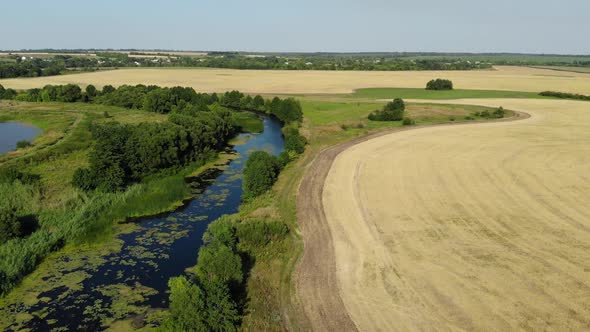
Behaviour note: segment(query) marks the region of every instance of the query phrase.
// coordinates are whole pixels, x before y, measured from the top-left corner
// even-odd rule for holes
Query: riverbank
[[[239,173],[242,163],[239,159],[248,155],[253,148],[268,149],[268,143],[277,141],[260,134],[241,134],[230,142],[234,147],[216,155],[206,163],[194,164],[181,170],[146,179],[141,184],[130,187],[126,192],[134,192],[132,199],[116,200],[117,205],[111,205],[108,215],[100,218],[111,222],[129,220],[130,215],[135,222],[114,225],[110,231],[102,233],[100,238],[71,245],[51,255],[11,293],[4,299],[0,300],[0,328],[17,330],[24,327],[40,330],[66,326],[73,329],[83,325],[93,329],[109,326],[119,319],[155,312],[151,308],[165,307],[168,300],[166,293],[168,279],[172,276],[180,275],[186,267],[194,265],[202,235],[208,223],[222,214],[235,213],[240,200],[241,183]],[[270,129],[268,124],[268,132],[282,141],[279,124]],[[71,315],[77,318],[69,322],[62,319]],[[135,188],[141,185],[147,186],[142,190]],[[129,296],[121,298],[120,291]],[[159,213],[173,209],[172,213]],[[125,218],[116,218],[124,213]]]

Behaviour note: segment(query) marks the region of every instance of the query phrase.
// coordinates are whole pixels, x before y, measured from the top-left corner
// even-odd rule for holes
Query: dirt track
[[[312,165],[302,184],[298,200],[299,216],[305,241],[305,251],[298,279],[299,294],[315,330],[388,330],[444,329],[492,330],[587,329],[590,325],[590,156],[590,103],[561,101],[497,100],[466,100],[459,103],[499,106],[531,113],[533,118],[523,121],[425,128],[384,135],[361,142],[351,142],[324,151]]]

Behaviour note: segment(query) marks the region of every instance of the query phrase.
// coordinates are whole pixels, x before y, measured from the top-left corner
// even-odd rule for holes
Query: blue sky
[[[417,51],[514,52],[578,54],[590,54],[590,0],[496,0],[490,1],[470,0],[416,0],[412,1],[382,0],[250,0],[170,0],[166,1],[144,0],[105,0],[99,1],[49,0],[0,0],[1,15],[0,24],[0,49],[45,48],[126,48],[204,50],[277,51]]]

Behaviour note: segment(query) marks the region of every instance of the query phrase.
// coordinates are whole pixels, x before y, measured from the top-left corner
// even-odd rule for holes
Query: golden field
[[[590,102],[542,100],[478,100],[452,101],[456,103],[496,106],[529,113],[531,118],[518,121],[420,128],[384,135],[350,147],[336,157],[326,178],[322,199],[329,231],[322,238],[332,239],[335,255],[334,275],[344,307],[357,329],[362,331],[453,330],[505,331],[512,330],[587,330],[590,322]]]
[[[590,94],[590,80],[588,74],[519,67],[497,67],[496,70],[482,71],[401,71],[397,72],[359,71],[269,71],[221,69],[127,69],[35,78],[0,79],[0,84],[8,88],[21,89],[40,88],[48,84],[65,84],[70,83],[82,85],[93,84],[99,87],[108,84],[116,86],[127,84],[138,84],[168,86],[190,86],[201,92],[222,92],[234,89],[251,93],[282,94],[324,94],[349,93],[357,88],[390,87],[423,88],[429,80],[439,77],[451,79],[457,89],[503,90],[538,92],[546,90],[551,90],[575,93]]]

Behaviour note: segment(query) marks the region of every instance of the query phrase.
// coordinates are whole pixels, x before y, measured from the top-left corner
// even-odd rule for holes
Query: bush
[[[256,197],[271,189],[278,176],[280,169],[280,165],[277,158],[264,151],[256,151],[251,154],[246,163],[243,173],[243,184],[244,198],[248,199]]]
[[[16,145],[17,149],[21,149],[26,148],[32,146],[31,142],[30,142],[27,140],[20,140],[22,141],[18,141]]]
[[[74,173],[72,180],[72,185],[82,190],[87,191],[95,189],[94,177],[93,176],[88,168],[78,168]]]
[[[22,234],[21,224],[18,219],[14,210],[12,209],[8,210],[0,211],[0,243],[4,243],[9,240],[18,237]]]
[[[272,241],[279,241],[285,238],[285,236],[289,233],[289,229],[287,225],[278,221],[266,222],[257,220],[255,221],[249,221],[236,224],[236,234],[241,244],[244,244],[248,246],[260,247],[265,245]]]
[[[368,119],[374,121],[397,121],[402,120],[405,112],[405,104],[403,100],[399,98],[395,98],[392,102],[387,103],[382,110],[373,112],[374,113],[369,114]]]
[[[0,169],[0,183],[6,183],[10,184],[17,180],[24,184],[35,184],[39,182],[40,176],[35,174],[25,173],[19,171],[14,167],[4,168]]]
[[[402,122],[402,125],[406,126],[411,125],[415,125],[415,121],[412,119],[408,117],[405,117]]]
[[[428,82],[426,86],[426,90],[453,90],[453,85],[452,81],[445,79],[436,79]]]

